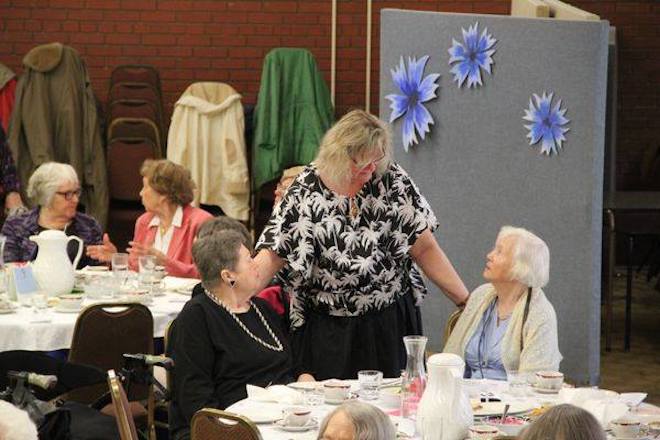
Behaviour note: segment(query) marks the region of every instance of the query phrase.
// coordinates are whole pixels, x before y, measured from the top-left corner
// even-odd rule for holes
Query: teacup
[[[59,300],[58,307],[62,309],[71,310],[76,310],[81,308],[83,300],[83,295],[79,294],[63,294],[59,296]]]
[[[307,408],[303,407],[288,407],[283,410],[283,424],[287,426],[305,426],[309,421],[311,417],[311,410]]]
[[[152,301],[152,297],[148,289],[140,289],[139,288],[135,289],[125,290],[125,299],[130,302],[138,302],[148,306]]]
[[[620,418],[610,422],[611,428],[613,433],[616,438],[627,439],[631,439],[636,438],[640,435],[641,425],[640,420],[632,418]]]
[[[564,379],[563,373],[556,371],[540,371],[536,373],[536,386],[539,388],[551,390],[557,390],[561,389]]]
[[[342,381],[336,380],[329,380],[323,384],[325,399],[329,401],[339,401],[348,399],[350,388],[350,384]]]
[[[499,430],[496,427],[488,425],[474,425],[469,428],[469,439],[491,439],[499,434]]]

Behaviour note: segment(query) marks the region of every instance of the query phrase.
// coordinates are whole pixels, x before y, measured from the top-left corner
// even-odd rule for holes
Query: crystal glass
[[[323,404],[325,400],[325,395],[324,390],[321,384],[315,385],[315,387],[305,390],[303,395],[305,404],[308,406],[318,406]]]
[[[155,277],[156,261],[156,257],[152,255],[143,255],[138,258],[139,276],[139,283],[150,288],[154,281]]]
[[[403,339],[407,355],[406,368],[402,375],[401,402],[401,417],[406,418],[415,418],[418,404],[425,390],[427,378],[424,365],[425,349],[428,340],[427,336],[413,335],[411,336],[405,336]]]
[[[363,370],[358,372],[358,380],[360,388],[360,397],[364,400],[378,400],[380,393],[380,389],[383,377],[383,372],[376,370]]]
[[[115,278],[118,283],[118,291],[125,282],[129,275],[128,270],[128,253],[114,253],[112,256],[112,271]]]
[[[516,370],[506,370],[507,376],[508,390],[510,395],[517,397],[522,397],[526,396],[528,387],[527,380],[527,374]]]

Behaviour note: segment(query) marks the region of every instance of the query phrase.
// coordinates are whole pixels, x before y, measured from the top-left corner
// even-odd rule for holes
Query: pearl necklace
[[[265,347],[274,351],[280,352],[283,351],[283,346],[281,342],[276,336],[257,306],[250,300],[249,301],[250,306],[253,307],[264,326],[271,337],[275,341],[275,345],[270,344],[253,334],[237,316],[224,303],[209,292],[208,290],[204,289],[205,293],[211,300],[229,313],[230,315],[247,334],[254,340]]]

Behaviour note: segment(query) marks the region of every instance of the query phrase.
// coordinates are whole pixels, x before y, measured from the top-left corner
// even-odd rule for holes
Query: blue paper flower
[[[494,46],[497,41],[485,28],[480,37],[478,36],[478,22],[466,30],[462,29],[464,45],[452,38],[452,47],[448,50],[450,56],[449,65],[456,63],[451,70],[454,75],[454,79],[461,88],[467,78],[467,87],[482,86],[481,68],[490,75],[493,62],[492,56],[495,52]]]
[[[532,122],[524,127],[529,130],[527,136],[530,140],[530,145],[534,145],[541,140],[542,142],[541,152],[549,155],[552,153],[558,154],[558,150],[562,148],[562,142],[566,140],[564,134],[569,131],[569,127],[563,127],[571,121],[564,117],[566,109],[561,109],[561,99],[557,100],[556,104],[552,108],[552,101],[554,93],[547,94],[544,92],[540,98],[537,94],[533,94],[533,101],[530,97],[529,108],[525,112],[524,120]]]
[[[430,125],[434,123],[432,115],[422,104],[436,97],[435,91],[439,86],[436,82],[441,74],[430,74],[423,78],[424,68],[429,58],[428,54],[418,60],[413,57],[408,57],[408,70],[401,56],[399,66],[391,71],[393,81],[404,95],[391,94],[384,97],[391,102],[390,107],[392,111],[390,118],[390,124],[405,114],[402,133],[404,149],[407,153],[409,146],[418,142],[415,130],[423,141],[426,133],[430,132]]]

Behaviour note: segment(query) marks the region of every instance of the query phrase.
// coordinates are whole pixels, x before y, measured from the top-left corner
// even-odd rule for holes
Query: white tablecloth
[[[528,403],[532,406],[540,406],[544,403],[559,403],[559,397],[555,394],[541,394],[530,391],[526,397],[515,397],[508,394],[508,386],[506,382],[487,380],[465,380],[466,391],[473,395],[478,395],[482,391],[486,393],[490,392],[507,403],[520,402]],[[240,401],[227,408],[228,411],[247,416],[257,413],[261,415],[266,414],[281,414],[282,410],[289,405],[267,402],[252,401],[248,398]],[[286,432],[278,428],[271,423],[257,424],[264,440],[312,440],[317,438],[318,430],[314,429],[304,432]],[[643,403],[635,411],[634,417],[638,418],[644,423],[660,420],[660,407]],[[312,416],[318,420],[319,424],[327,414],[337,406],[324,404],[319,406],[312,407]],[[397,409],[385,406],[382,400],[368,402],[379,407],[388,414],[394,413]],[[357,388],[356,381],[352,381],[352,390]],[[393,420],[398,422],[399,417],[391,416]],[[402,429],[407,432],[410,427]]]
[[[50,307],[46,310],[35,313],[31,307],[19,306],[14,313],[0,314],[0,351],[15,350],[32,350],[49,351],[70,348],[75,324],[79,313],[61,313]],[[163,337],[168,323],[178,315],[186,301],[190,300],[190,296],[172,292],[167,292],[162,296],[155,297],[149,308],[152,312],[154,323],[154,337]],[[108,302],[103,300],[85,300],[83,307],[100,302]]]

